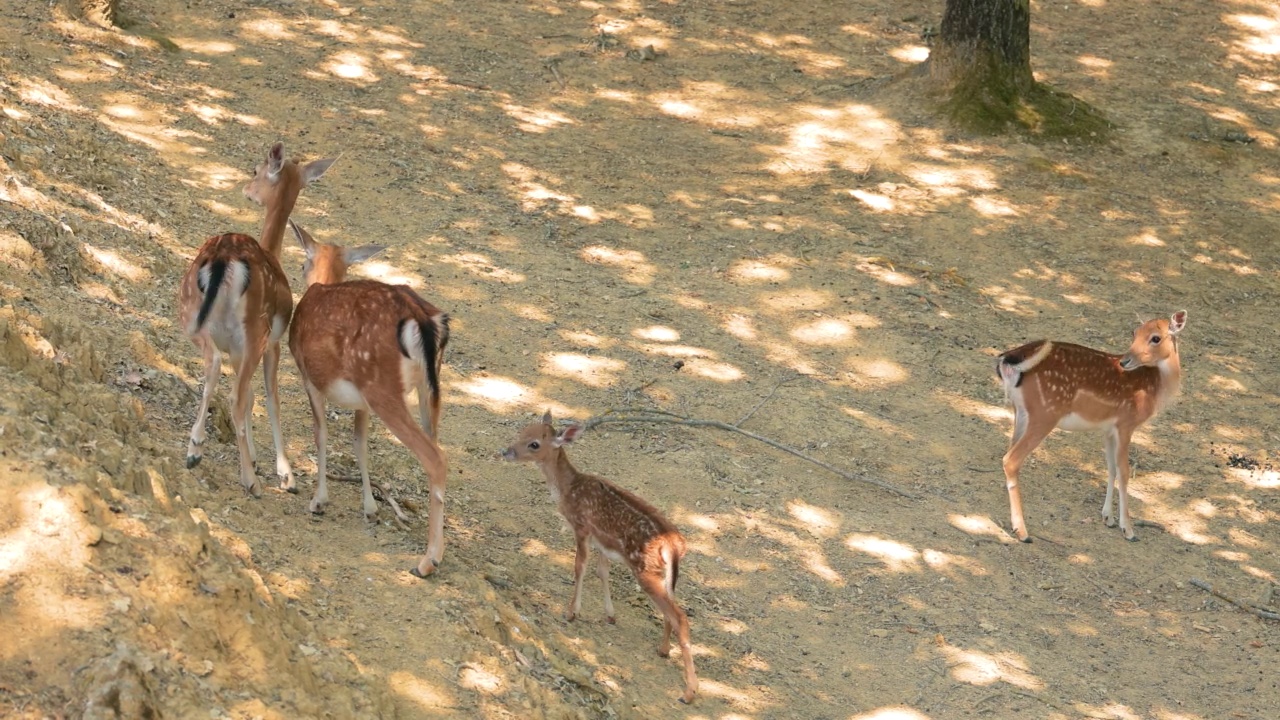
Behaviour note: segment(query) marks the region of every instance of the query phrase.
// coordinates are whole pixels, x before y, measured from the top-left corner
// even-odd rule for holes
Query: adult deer
[[[308,509],[320,515],[328,502],[326,461],[327,447],[326,402],[355,410],[354,448],[362,481],[363,507],[367,519],[377,515],[367,467],[367,441],[370,411],[376,414],[421,463],[429,478],[428,550],[412,573],[424,578],[438,567],[443,555],[443,504],[447,470],[444,456],[437,443],[440,408],[440,376],[443,354],[449,338],[449,315],[424,300],[408,287],[367,280],[345,281],[347,267],[384,249],[379,246],[347,248],[315,242],[304,229],[290,222],[307,255],[304,267],[306,290],[298,304],[290,330],[289,345],[311,405],[317,449],[317,489]],[[417,389],[421,427],[414,422],[404,399],[410,389]]]
[[[251,426],[253,399],[251,381],[260,358],[263,364],[267,408],[276,451],[276,471],[286,489],[294,486],[291,467],[284,451],[278,408],[279,341],[289,321],[293,306],[292,293],[278,261],[285,225],[302,187],[321,177],[334,160],[318,160],[301,167],[284,159],[282,142],[274,144],[244,190],[245,195],[265,206],[265,217],[259,240],[238,233],[209,237],[185,273],[179,289],[179,318],[182,326],[203,354],[205,373],[203,393],[189,438],[186,461],[188,469],[201,462],[208,406],[221,374],[221,355],[227,353],[237,374],[232,396],[232,419],[238,445],[241,485],[255,497],[262,493],[254,468],[256,455]]]
[[[1171,402],[1179,392],[1182,377],[1176,337],[1186,325],[1187,311],[1180,310],[1169,318],[1146,321],[1135,331],[1132,344],[1124,355],[1115,355],[1079,345],[1041,340],[1004,352],[996,361],[996,371],[1016,412],[1009,451],[1004,455],[1003,464],[1010,503],[1012,528],[1020,541],[1030,542],[1023,514],[1019,486],[1019,471],[1026,458],[1056,427],[1066,430],[1102,430],[1109,478],[1102,513],[1106,525],[1114,528],[1113,495],[1118,488],[1119,524],[1127,540],[1137,541],[1128,507],[1129,447],[1133,432]]]
[[[679,530],[655,508],[637,496],[598,476],[579,472],[571,463],[564,448],[579,436],[580,426],[572,425],[557,433],[553,427],[551,413],[547,411],[540,422],[524,427],[515,442],[502,453],[505,460],[534,462],[541,470],[560,513],[573,529],[576,543],[574,592],[566,618],[572,622],[580,612],[581,591],[589,545],[597,550],[597,573],[603,584],[606,617],[609,623],[616,622],[609,586],[610,560],[624,563],[664,616],[664,627],[658,653],[665,658],[669,654],[671,630],[675,628],[683,656],[685,688],[681,701],[687,704],[694,699],[698,686],[691,651],[687,615],[675,601],[674,592],[679,573],[679,563],[686,551],[685,541]]]

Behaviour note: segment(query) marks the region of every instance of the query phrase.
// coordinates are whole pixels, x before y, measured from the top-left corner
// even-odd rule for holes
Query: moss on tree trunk
[[[927,65],[929,79],[943,97],[942,109],[956,124],[968,130],[988,134],[1018,131],[1044,138],[1074,137],[1089,141],[1101,141],[1107,137],[1111,124],[1085,102],[1036,82],[1030,65],[1030,0],[947,0],[938,40]]]

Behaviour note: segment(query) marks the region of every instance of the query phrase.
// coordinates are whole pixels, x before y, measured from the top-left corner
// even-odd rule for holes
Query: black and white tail
[[[239,294],[243,294],[248,289],[248,269],[244,262],[237,260],[229,261],[217,258],[199,269],[197,277],[197,283],[203,297],[199,310],[192,327],[187,330],[190,335],[194,335],[204,328],[213,309],[222,287],[229,276],[231,280],[231,284],[237,288]]]

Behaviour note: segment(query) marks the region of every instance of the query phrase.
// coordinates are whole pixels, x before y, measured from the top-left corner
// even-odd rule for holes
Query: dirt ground
[[[310,0],[124,0],[126,31],[92,29],[45,0],[11,0],[0,11],[0,583],[0,713],[7,717],[363,717],[945,720],[951,718],[1262,719],[1280,716],[1280,627],[1192,586],[1194,577],[1243,602],[1271,607],[1280,562],[1275,292],[1280,274],[1280,3],[1263,0],[1033,3],[1033,63],[1039,78],[1090,102],[1117,123],[1116,141],[1103,147],[967,137],[943,127],[909,86],[889,81],[923,56],[943,2],[804,3],[770,0],[479,3]],[[223,379],[203,464],[189,471],[181,463],[202,377],[199,354],[175,322],[177,281],[204,238],[220,232],[258,233],[261,214],[239,191],[274,140],[300,159],[341,156],[323,180],[305,190],[293,215],[321,240],[390,246],[357,274],[411,285],[454,317],[446,360],[442,443],[449,459],[445,562],[426,582],[407,573],[425,549],[425,521],[365,523],[357,485],[337,482],[326,516],[307,513],[315,466],[310,414],[290,358],[282,366],[283,431],[303,492],[247,498],[239,488]],[[1099,436],[1055,433],[1022,474],[1032,545],[1012,542],[1000,463],[1012,421],[991,366],[999,351],[1044,336],[1122,351],[1137,320],[1187,308],[1182,399],[1134,438],[1136,545],[1099,520],[1106,473]],[[690,540],[677,595],[690,612],[701,697],[680,706],[680,658],[655,655],[662,622],[623,567],[612,569],[618,625],[604,623],[599,586],[589,576],[581,620],[562,619],[571,590],[572,540],[534,467],[500,463],[494,453],[545,409],[572,420],[623,407],[648,407],[741,425],[843,470],[851,480],[732,432],[667,425],[598,427],[572,449],[575,464],[631,488],[667,512]],[[372,474],[422,503],[426,480],[410,453],[374,422]],[[330,467],[352,472],[350,413],[330,412]],[[259,470],[269,486],[270,435],[257,379]],[[298,296],[302,253],[290,239],[283,260]]]

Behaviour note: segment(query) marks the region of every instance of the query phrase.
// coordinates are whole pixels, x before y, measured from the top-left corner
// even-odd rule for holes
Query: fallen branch
[[[694,427],[705,427],[718,429],[743,435],[774,448],[793,455],[825,469],[847,480],[868,483],[907,498],[918,499],[919,496],[890,484],[875,479],[854,475],[808,455],[796,449],[768,438],[721,421],[694,418],[660,410],[636,408],[608,409],[605,413],[587,419],[583,424],[583,430],[587,431],[604,424],[673,424]]]
[[[735,427],[739,427],[752,417],[756,412],[774,396],[779,388],[783,385],[803,377],[800,373],[794,373],[789,376],[777,382],[773,387],[766,397],[761,400],[747,413],[734,424]]]
[[[1190,584],[1211,594],[1245,611],[1267,620],[1280,620],[1280,613],[1270,611],[1261,609],[1244,602],[1231,597],[1215,589],[1210,584],[1194,578],[1190,580]]]
[[[374,495],[375,500],[380,499],[385,501],[392,510],[392,520],[403,530],[408,531],[409,516],[402,510],[401,505],[395,498],[390,487],[386,485],[371,481],[371,489],[375,491]],[[328,474],[328,479],[335,481],[361,483],[362,479],[357,476]]]

